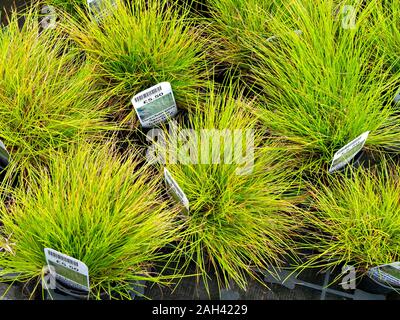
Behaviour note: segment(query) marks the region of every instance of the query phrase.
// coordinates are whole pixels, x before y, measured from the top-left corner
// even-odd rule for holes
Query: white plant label
[[[135,95],[132,99],[132,103],[140,121],[141,125],[145,128],[151,128],[175,116],[178,111],[170,82],[162,82]]]
[[[185,207],[188,212],[189,210],[189,201],[187,197],[181,188],[172,176],[166,167],[164,167],[164,176],[165,180],[170,192],[172,193],[173,197],[178,199],[179,202]]]
[[[395,262],[393,263],[387,264],[371,268],[368,272],[369,276],[379,281],[393,286],[400,287],[400,262]]]
[[[337,170],[342,168],[346,165],[361,151],[364,146],[369,134],[369,130],[359,136],[336,152],[333,158],[331,166],[328,173],[331,173]]]
[[[355,7],[351,5],[344,5],[342,9],[342,16],[343,14],[342,23],[342,28],[345,29],[355,29],[356,27],[357,12]]]
[[[89,291],[89,276],[88,267],[82,262],[74,258],[49,248],[45,248],[44,251],[46,259],[49,269],[53,269],[55,271],[56,279],[61,282],[75,289],[86,291]]]

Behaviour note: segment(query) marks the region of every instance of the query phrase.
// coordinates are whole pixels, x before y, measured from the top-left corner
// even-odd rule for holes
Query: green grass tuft
[[[341,16],[333,15],[337,8],[334,0],[302,3],[295,2],[285,8],[286,19],[277,18],[270,21],[269,26],[279,38],[272,42],[258,42],[254,48],[257,61],[251,66],[254,82],[259,89],[262,107],[255,111],[271,135],[297,146],[303,163],[311,162],[315,171],[328,168],[335,152],[364,132],[371,131],[365,147],[372,151],[385,150],[398,152],[400,135],[399,114],[391,104],[399,83],[399,74],[392,75],[386,67],[389,57],[384,54],[377,56],[374,44],[369,41],[367,22],[369,11],[362,11],[359,7],[355,6],[359,11],[358,19],[354,28],[344,28]],[[293,32],[294,29],[303,31],[300,36]]]
[[[168,283],[167,278],[154,273],[151,268],[161,259],[165,258],[160,249],[177,238],[182,223],[177,221],[177,210],[161,197],[163,192],[160,188],[160,176],[151,175],[149,167],[143,164],[136,150],[132,150],[123,155],[116,154],[114,143],[109,143],[99,146],[83,143],[68,149],[67,153],[56,153],[51,159],[48,170],[44,169],[32,170],[26,182],[27,188],[19,188],[9,191],[14,202],[7,206],[2,202],[0,206],[2,242],[8,244],[0,254],[1,277],[16,272],[15,281],[39,281],[42,270],[46,263],[43,248],[52,248],[82,261],[88,266],[92,298],[98,299],[105,293],[114,298],[129,298],[128,290],[132,281],[143,280],[158,283]]]
[[[303,248],[312,249],[315,253],[306,264],[306,266],[336,266],[342,264],[350,264],[356,266],[361,272],[365,272],[368,268],[383,264],[394,262],[400,260],[400,205],[398,197],[400,191],[399,176],[399,165],[384,161],[381,165],[373,170],[363,168],[353,169],[348,169],[347,174],[336,174],[329,178],[329,184],[320,183],[310,187],[311,203],[310,209],[303,212],[306,223],[312,231],[303,237]]]
[[[205,87],[207,76],[204,54],[204,40],[200,35],[203,31],[195,27],[194,21],[189,18],[189,11],[163,0],[154,0],[150,1],[138,0],[130,5],[119,2],[116,7],[106,7],[108,14],[104,15],[99,23],[95,18],[86,15],[84,11],[78,9],[77,20],[70,18],[65,26],[71,37],[86,53],[89,60],[94,61],[100,65],[99,71],[96,75],[102,80],[110,97],[123,102],[122,109],[132,110],[129,100],[136,94],[160,82],[166,81],[171,83],[178,106],[184,108],[191,109],[191,103],[195,100],[199,90]]]
[[[46,164],[54,151],[75,142],[78,136],[97,140],[102,138],[107,131],[116,129],[115,125],[106,121],[110,112],[108,108],[103,107],[102,95],[98,90],[92,75],[96,67],[92,64],[83,60],[79,52],[72,47],[67,47],[68,40],[62,37],[62,33],[54,29],[39,33],[38,17],[32,8],[25,16],[25,23],[21,30],[18,24],[18,16],[14,13],[8,26],[0,31],[0,136],[12,157],[11,166],[20,171],[29,166]]]
[[[191,138],[188,143],[182,135],[177,145],[170,145],[168,154],[182,154],[182,145],[191,147],[191,156],[199,162],[167,163],[166,167],[185,193],[190,205],[189,213],[183,213],[183,219],[187,224],[188,233],[176,248],[176,256],[183,259],[188,263],[194,260],[197,266],[198,272],[203,278],[208,288],[208,275],[212,270],[216,272],[219,287],[228,286],[231,279],[242,288],[247,287],[247,276],[257,278],[254,268],[264,268],[268,265],[276,266],[282,263],[286,257],[293,254],[293,238],[301,227],[298,221],[291,214],[294,205],[299,199],[297,194],[300,187],[295,173],[286,170],[289,164],[288,155],[281,147],[272,143],[264,147],[262,131],[256,131],[257,122],[248,111],[252,103],[248,101],[240,93],[237,97],[236,85],[225,91],[213,92],[204,105],[200,101],[195,106],[195,111],[189,115],[187,126],[177,129],[190,128],[200,137],[203,129],[216,130],[254,130],[254,160],[251,152],[244,150],[252,143],[237,140],[232,144],[213,142],[207,154],[207,140],[196,141]],[[221,159],[219,165],[216,156],[213,163],[204,159],[219,152],[222,157],[228,149],[235,154],[235,149],[243,151],[248,157],[245,162],[234,161],[230,163]],[[216,136],[222,131],[212,131],[212,137]],[[169,140],[174,135],[170,128]]]
[[[238,68],[243,69],[243,76],[247,77],[249,60],[254,59],[252,47],[248,45],[253,41],[257,42],[261,39],[266,40],[273,35],[268,27],[269,22],[276,13],[276,8],[283,4],[279,1],[251,0],[246,1],[238,0],[209,0],[208,3],[210,13],[209,24],[210,26],[209,31],[215,44],[216,48],[210,52],[210,58],[214,60],[216,64],[221,64],[227,68]],[[252,44],[257,46],[257,43]]]

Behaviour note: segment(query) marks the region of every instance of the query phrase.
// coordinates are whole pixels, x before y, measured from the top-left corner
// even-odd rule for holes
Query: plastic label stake
[[[181,188],[172,176],[166,167],[164,167],[164,177],[167,185],[168,191],[172,196],[186,208],[187,212],[189,212],[189,201],[187,197]]]
[[[62,283],[72,288],[88,292],[90,290],[89,281],[89,276],[88,267],[81,261],[50,248],[45,248],[44,251],[46,259],[47,264],[50,270],[54,270],[56,279]]]
[[[162,82],[135,95],[132,99],[132,103],[143,128],[151,128],[156,126],[161,123],[166,121],[175,116],[178,112],[178,111],[170,82]]]
[[[0,171],[2,171],[8,166],[10,158],[10,156],[8,152],[5,147],[4,143],[0,140]]]
[[[364,146],[369,134],[369,130],[359,136],[336,152],[334,155],[331,166],[328,173],[331,173],[337,170],[342,168],[346,165],[361,151]]]
[[[393,101],[396,105],[400,103],[400,91],[395,97]]]

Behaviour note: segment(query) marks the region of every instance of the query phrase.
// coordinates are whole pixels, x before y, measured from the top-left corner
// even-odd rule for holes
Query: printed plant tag
[[[400,262],[393,262],[395,263],[387,264],[383,265],[372,268],[368,271],[368,275],[372,278],[390,286],[400,287]]]
[[[0,139],[0,170],[4,170],[5,168],[9,163],[10,156],[9,155],[3,142]]]
[[[178,201],[185,207],[188,212],[189,212],[189,201],[185,194],[178,184],[171,175],[167,168],[165,166],[164,169],[164,175],[166,183],[168,188],[168,192]]]
[[[89,278],[88,267],[82,262],[76,259],[52,249],[48,248],[45,248],[44,251],[46,259],[49,269],[54,269],[56,275],[56,279],[62,283],[67,285],[75,289],[85,291],[89,291]]]
[[[169,82],[163,82],[154,86],[139,93],[132,98],[132,103],[140,121],[141,125],[145,128],[151,128],[175,116],[178,111],[173,93],[172,88]]]
[[[361,151],[364,146],[369,134],[369,130],[359,136],[335,153],[329,172],[330,173],[342,168],[346,165]]]

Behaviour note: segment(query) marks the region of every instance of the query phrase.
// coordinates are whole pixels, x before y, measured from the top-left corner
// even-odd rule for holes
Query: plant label
[[[153,127],[175,116],[178,111],[170,82],[163,82],[154,86],[139,93],[132,98],[132,103],[137,114],[142,127],[147,128]]]
[[[3,142],[0,139],[0,170],[4,170],[7,166],[9,163],[10,156],[9,155]]]
[[[391,286],[400,287],[400,262],[396,262],[392,263],[374,267],[368,270],[367,274],[372,278],[378,281],[388,285]]]
[[[346,165],[361,151],[364,146],[369,134],[369,130],[359,136],[336,152],[333,158],[331,166],[328,173],[331,173],[337,170],[342,168]]]
[[[398,105],[396,104],[400,104],[400,91],[395,97],[393,101],[394,103],[394,104]]]
[[[85,291],[89,291],[89,278],[88,267],[82,262],[76,259],[52,249],[49,248],[45,248],[44,251],[48,267],[54,269],[57,280],[66,285],[75,289]]]
[[[90,11],[95,17],[97,21],[97,22],[107,14],[108,12],[106,9],[106,4],[105,6],[104,0],[87,0],[87,3]],[[114,0],[107,0],[105,1],[109,1],[112,6],[115,6],[116,4]]]
[[[186,209],[189,213],[189,201],[186,195],[172,176],[166,167],[164,167],[164,176],[168,190],[169,193],[186,208]]]

